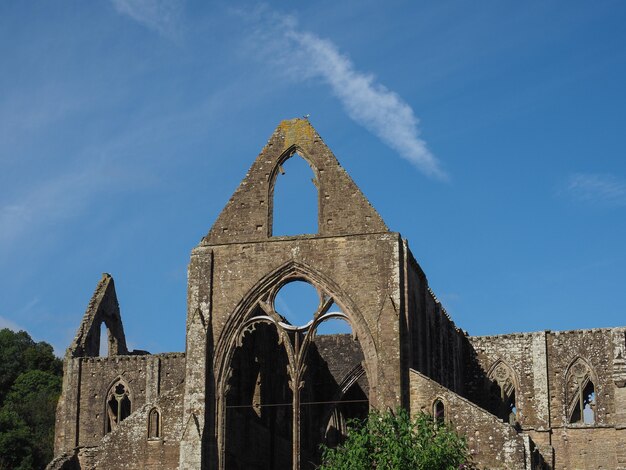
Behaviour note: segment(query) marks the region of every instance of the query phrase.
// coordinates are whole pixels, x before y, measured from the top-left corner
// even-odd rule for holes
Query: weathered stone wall
[[[549,361],[548,365],[551,396],[550,405],[552,420],[552,428],[567,425],[565,397],[566,393],[565,377],[569,367],[577,358],[582,358],[590,365],[597,380],[595,384],[596,396],[595,419],[597,425],[608,425],[614,423],[613,416],[616,410],[615,397],[615,386],[612,375],[613,363],[613,345],[610,329],[595,329],[591,330],[584,330],[547,333],[547,344]]]
[[[591,469],[626,468],[626,453],[624,449],[626,442],[626,424],[623,420],[623,411],[626,406],[623,392],[624,388],[615,383],[613,372],[616,356],[624,351],[624,329],[598,329],[548,333],[547,337],[550,396],[553,436],[552,443],[555,449],[555,469]],[[595,382],[595,424],[568,423],[565,399],[566,393],[565,379],[569,366],[578,358],[582,359],[591,367]],[[622,338],[622,343],[616,345],[613,339],[615,335]]]
[[[523,429],[547,428],[549,424],[549,412],[547,405],[548,390],[546,381],[547,365],[545,353],[545,333],[514,334],[486,337],[469,337],[476,354],[475,359],[479,365],[479,369],[473,368],[473,374],[468,383],[469,397],[475,402],[488,409],[490,408],[487,377],[497,363],[503,362],[511,368],[515,374],[516,392],[517,420]]]
[[[475,462],[480,468],[516,470],[537,468],[531,464],[538,462],[527,462],[524,440],[513,427],[487,412],[478,406],[416,371],[410,370],[410,390],[411,412],[415,413],[420,411],[432,414],[434,402],[438,398],[444,403],[445,411],[445,420],[453,426],[458,433],[467,437],[468,446]]]
[[[464,394],[464,358],[469,347],[466,336],[452,321],[438,300],[428,286],[427,278],[408,248],[408,244],[404,241],[404,253],[406,261],[406,278],[405,293],[407,309],[407,329],[408,333],[403,343],[403,352],[408,355],[407,366],[419,371],[448,388],[460,394]]]
[[[89,461],[82,465],[81,470],[171,470],[178,469],[179,457],[179,445],[183,429],[182,415],[183,395],[184,387],[180,385],[159,397],[152,403],[147,404],[138,409],[114,430],[103,438],[97,447],[90,452]],[[154,407],[160,411],[161,425],[160,437],[154,438],[148,438],[148,417],[150,412]]]
[[[512,368],[516,376],[518,421],[522,429],[534,439],[546,459],[554,462],[554,469],[603,468],[622,468],[626,463],[624,452],[620,450],[624,445],[626,395],[622,380],[624,369],[623,356],[626,342],[623,328],[544,332],[483,337],[469,337],[475,352],[473,362],[468,360],[468,368],[472,368],[472,379],[468,381],[469,397],[489,410],[490,405],[487,399],[489,382],[485,379],[496,363],[503,361]],[[570,368],[578,359],[589,365],[595,390],[594,423],[568,423],[566,379]]]
[[[156,355],[133,355],[78,358],[66,358],[64,381],[64,388],[57,418],[56,453],[69,450],[78,446],[97,446],[105,434],[106,414],[106,397],[110,387],[117,378],[122,378],[131,389],[131,412],[136,410],[184,382],[185,356],[182,352]],[[74,422],[68,420],[67,415],[75,416]]]
[[[601,469],[606,470],[611,469],[622,470],[626,469],[626,428],[619,428],[604,426],[600,427],[578,426],[561,427],[553,430],[553,444],[555,451],[555,470],[586,470]]]

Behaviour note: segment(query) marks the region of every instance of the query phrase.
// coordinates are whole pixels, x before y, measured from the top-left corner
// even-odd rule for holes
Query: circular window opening
[[[320,304],[320,297],[316,288],[307,282],[298,280],[294,280],[284,285],[277,294],[274,301],[274,310],[286,319],[289,324],[296,326],[302,326],[312,320]]]

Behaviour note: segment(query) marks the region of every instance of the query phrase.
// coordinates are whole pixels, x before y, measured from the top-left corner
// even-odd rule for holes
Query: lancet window
[[[491,390],[495,403],[495,411],[498,417],[508,422],[513,425],[518,421],[518,410],[516,400],[516,378],[512,368],[502,361],[498,361],[489,375],[491,383]]]
[[[441,423],[445,422],[445,407],[444,403],[441,399],[437,398],[433,404],[433,416],[436,422]]]
[[[567,419],[568,423],[593,424],[596,422],[596,393],[592,369],[585,361],[579,358],[575,360],[569,368],[566,377],[566,391]]]
[[[153,408],[149,413],[148,420],[148,439],[161,439],[161,414],[157,408]]]

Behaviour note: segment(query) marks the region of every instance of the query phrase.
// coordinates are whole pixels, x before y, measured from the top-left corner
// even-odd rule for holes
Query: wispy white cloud
[[[149,28],[156,31],[164,36],[172,38],[178,37],[180,33],[181,18],[182,12],[182,3],[178,0],[111,0],[117,12],[127,16]]]
[[[592,174],[576,173],[569,176],[566,190],[575,199],[579,201],[591,204],[599,204],[615,206],[626,206],[626,181],[620,180],[612,175],[602,174]]]
[[[316,78],[321,79],[329,85],[334,95],[339,99],[350,118],[370,131],[426,175],[433,178],[445,180],[449,177],[420,135],[419,121],[412,108],[399,95],[378,82],[372,74],[359,71],[348,57],[340,52],[337,46],[329,40],[300,29],[294,17],[275,13],[268,13],[266,9],[256,11],[255,19],[260,25],[254,38],[261,39],[258,47],[265,48],[269,56],[282,63],[280,69],[288,72],[290,77],[297,80]]]

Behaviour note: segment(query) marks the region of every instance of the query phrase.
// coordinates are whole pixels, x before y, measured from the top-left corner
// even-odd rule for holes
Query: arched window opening
[[[566,394],[566,398],[568,405],[568,422],[572,424],[586,424],[591,425],[596,423],[596,393],[595,386],[592,379],[591,369],[583,360],[579,359],[573,363],[568,372],[566,380],[567,385]]]
[[[440,399],[436,399],[433,405],[433,416],[436,422],[439,423],[443,423],[445,420],[445,407],[443,401]]]
[[[120,380],[112,385],[107,394],[107,398],[106,407],[107,411],[106,416],[106,433],[110,432],[116,428],[120,423],[130,415],[131,411],[131,398],[130,391],[127,385]]]
[[[155,407],[149,412],[148,423],[148,439],[161,439],[161,416],[159,411]]]
[[[108,356],[110,352],[109,349],[109,332],[107,328],[103,322],[100,326],[99,352],[99,357],[104,357]]]
[[[225,427],[224,431],[226,468],[255,468],[280,469],[291,468],[292,456],[292,392],[289,385],[290,379],[288,372],[289,361],[284,347],[279,344],[277,330],[273,325],[258,322],[252,330],[246,333],[233,355],[226,392]],[[254,452],[242,452],[242,449],[254,449]]]
[[[364,367],[365,357],[359,341],[353,333],[347,317],[334,302],[329,294],[302,280],[293,280],[279,288],[270,303],[260,302],[248,317],[250,322],[241,327],[240,338],[233,350],[225,383],[225,428],[221,430],[225,443],[220,459],[234,468],[255,468],[282,469],[287,468],[316,469],[321,462],[320,443],[333,446],[342,442],[347,432],[346,423],[352,419],[366,419],[369,409],[369,384]],[[259,454],[242,453],[240,449],[262,449]]]
[[[278,313],[290,324],[296,326],[303,326],[309,322],[319,307],[320,301],[320,297],[317,290],[314,286],[307,282],[299,280],[295,280],[282,286],[276,295],[274,302],[274,309]]]
[[[304,234],[316,234],[318,230],[318,192],[316,176],[306,160],[296,153],[295,153],[280,165],[276,174],[273,190],[272,236],[290,236]]]
[[[363,420],[367,418],[369,407],[369,384],[363,368],[364,355],[359,342],[355,338],[349,323],[343,318],[332,318],[319,324],[318,329],[307,352],[304,377],[300,400],[301,426],[301,468],[318,468],[312,463],[319,464],[321,460],[320,447],[322,442],[331,447],[341,444],[347,436],[347,423],[351,420]],[[318,334],[325,326],[332,329],[330,333]],[[327,312],[333,313],[333,305]]]
[[[351,334],[352,330],[348,322],[340,318],[331,318],[325,321],[324,321],[318,325],[316,333],[317,336],[322,335]],[[341,308],[334,301],[328,310],[328,313],[344,313]]]
[[[515,375],[512,369],[504,362],[499,362],[492,370],[489,376],[491,383],[491,395],[493,403],[492,408],[495,414],[504,421],[512,425],[516,425],[518,420],[518,409],[516,401],[516,385]]]

